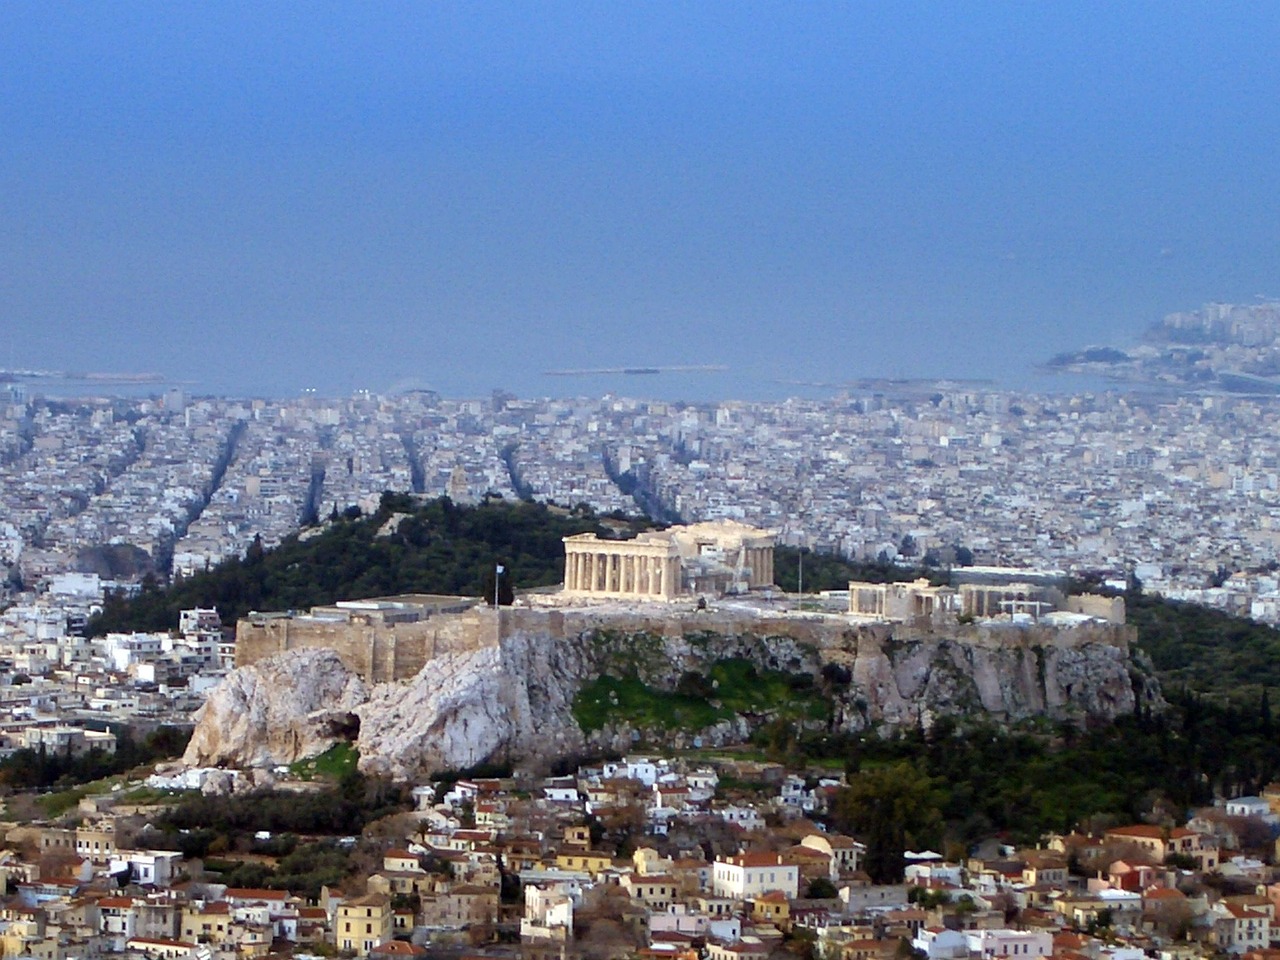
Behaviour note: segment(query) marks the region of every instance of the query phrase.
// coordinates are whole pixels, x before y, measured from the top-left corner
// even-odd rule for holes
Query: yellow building
[[[390,898],[383,893],[371,893],[359,898],[339,904],[335,928],[335,942],[338,949],[352,952],[361,957],[366,956],[377,945],[391,938],[393,931],[393,915]]]
[[[599,873],[613,868],[614,864],[612,855],[604,851],[563,851],[556,855],[556,864],[561,870],[580,871],[590,873],[593,877]]]
[[[183,909],[181,920],[181,936],[184,941],[218,944],[229,942],[231,927],[231,916],[229,904],[223,900],[204,904],[190,904]]]
[[[753,920],[772,924],[781,930],[786,930],[790,924],[790,905],[786,895],[779,891],[771,891],[760,895],[752,900],[752,908],[751,915]]]

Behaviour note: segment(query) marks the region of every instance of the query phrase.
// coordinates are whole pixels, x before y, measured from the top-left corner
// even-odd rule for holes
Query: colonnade
[[[606,540],[590,532],[563,537],[565,552],[564,592],[571,594],[625,599],[630,598],[674,599],[694,592],[738,591],[744,588],[753,589],[772,585],[774,574],[773,546],[776,532],[760,530],[734,521],[716,521],[686,526],[678,526],[659,531],[646,531],[629,540]]]
[[[980,618],[997,616],[1001,614],[1029,613],[1038,618],[1044,611],[1054,609],[1053,604],[1046,601],[1041,591],[1029,583],[1015,583],[1004,585],[964,584],[960,587],[963,613]]]
[[[771,542],[768,546],[743,546],[744,564],[749,572],[749,583],[752,588],[771,586],[774,582],[773,547]]]
[[[680,594],[680,562],[678,556],[622,550],[599,550],[598,542],[589,544],[593,549],[567,549],[565,564],[565,590],[573,592],[655,598],[669,598]]]
[[[849,612],[858,615],[883,617],[887,616],[888,610],[887,601],[888,587],[884,584],[868,584],[857,582],[851,582],[849,589],[850,599]]]
[[[879,584],[856,581],[849,582],[849,612],[856,615],[876,617],[883,620],[906,621],[921,617],[930,618],[940,613],[960,613],[956,592],[952,587],[932,586],[927,579],[919,579],[914,582]]]

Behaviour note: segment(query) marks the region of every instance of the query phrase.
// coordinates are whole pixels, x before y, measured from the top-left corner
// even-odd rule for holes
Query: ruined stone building
[[[912,582],[878,583],[851,581],[849,585],[849,611],[851,615],[887,621],[908,622],[919,620],[974,619],[1027,619],[1035,621],[1051,614],[1064,613],[1104,620],[1117,624],[1125,623],[1124,598],[1090,594],[1068,595],[1065,575],[1055,571],[1041,571],[1009,568],[975,567],[957,569],[951,572],[949,585],[936,585],[923,578]]]
[[[772,585],[775,531],[760,529],[732,521],[717,521],[642,533],[631,540],[606,540],[589,533],[565,537],[565,593],[572,596],[624,599],[670,600],[693,596],[740,594]]]

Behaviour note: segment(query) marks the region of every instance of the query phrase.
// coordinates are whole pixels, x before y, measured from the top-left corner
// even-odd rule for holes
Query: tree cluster
[[[184,799],[156,821],[157,828],[167,835],[189,836],[200,830],[209,833],[208,842],[221,835],[233,841],[263,830],[275,833],[340,836],[359,835],[367,823],[412,808],[412,794],[406,786],[352,771],[327,790],[302,794],[290,792],[257,792],[245,795],[217,796],[194,795]],[[193,855],[202,856],[207,852],[207,848]]]
[[[496,566],[505,567],[499,583],[501,601],[510,604],[514,589],[558,584],[563,576],[563,537],[584,532],[611,535],[591,511],[562,511],[543,504],[488,499],[474,507],[456,505],[446,497],[422,504],[408,495],[384,493],[379,510],[369,517],[341,515],[319,535],[303,539],[288,537],[278,548],[267,550],[255,543],[242,559],[229,559],[212,570],[178,581],[165,589],[151,579],[137,597],[108,596],[102,614],[90,620],[89,633],[173,630],[182,609],[215,606],[226,624],[254,610],[304,609],[340,600],[413,593],[492,597]]]
[[[297,895],[313,900],[319,898],[322,887],[339,885],[352,870],[352,848],[330,840],[299,844],[295,843],[293,849],[283,855],[274,865],[260,860],[206,860],[206,868],[219,866],[218,881],[232,887],[287,890]]]
[[[964,848],[998,832],[1017,843],[1033,843],[1047,831],[1070,832],[1088,821],[1133,822],[1164,816],[1170,824],[1217,797],[1255,794],[1280,775],[1280,747],[1266,703],[1223,703],[1185,691],[1174,691],[1168,711],[1153,714],[1147,711],[1091,729],[1041,724],[1014,729],[942,719],[925,732],[918,730],[887,737],[800,734],[786,746],[793,755],[844,759],[850,786],[839,794],[831,816],[837,827],[855,833],[868,844],[867,869],[874,879],[890,881],[901,876],[903,850],[918,845]]]
[[[800,586],[801,561],[803,565],[803,586],[806,593],[828,590],[845,590],[851,580],[875,583],[907,582],[922,578],[928,579],[935,583],[946,582],[939,564],[922,563],[915,566],[904,566],[885,559],[876,561],[855,561],[834,553],[819,553],[806,548],[797,548],[780,545],[774,548],[774,572],[776,585],[786,592],[796,592]],[[927,559],[937,559],[935,554]]]
[[[117,730],[117,745],[114,753],[95,748],[75,755],[69,751],[49,751],[42,746],[36,749],[20,749],[0,761],[0,783],[14,789],[62,789],[126,772],[136,767],[175,757],[183,752],[190,737],[190,730],[164,726],[137,740],[127,727]]]
[[[1138,646],[1150,656],[1164,686],[1181,686],[1220,698],[1242,699],[1255,702],[1266,688],[1280,686],[1280,629],[1195,604],[1178,602],[1131,591],[1126,594],[1127,621],[1138,629]]]

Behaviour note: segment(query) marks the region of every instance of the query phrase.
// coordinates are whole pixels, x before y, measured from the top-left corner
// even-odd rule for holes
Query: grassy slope
[[[605,675],[584,686],[575,699],[572,711],[579,724],[587,732],[598,730],[611,722],[623,722],[642,729],[675,730],[696,730],[708,727],[739,714],[755,714],[791,720],[823,719],[828,711],[825,699],[812,687],[812,678],[770,670],[759,671],[746,660],[734,658],[717,661],[710,668],[706,677],[692,677],[675,692],[664,692],[650,687],[633,674],[618,676]]]

